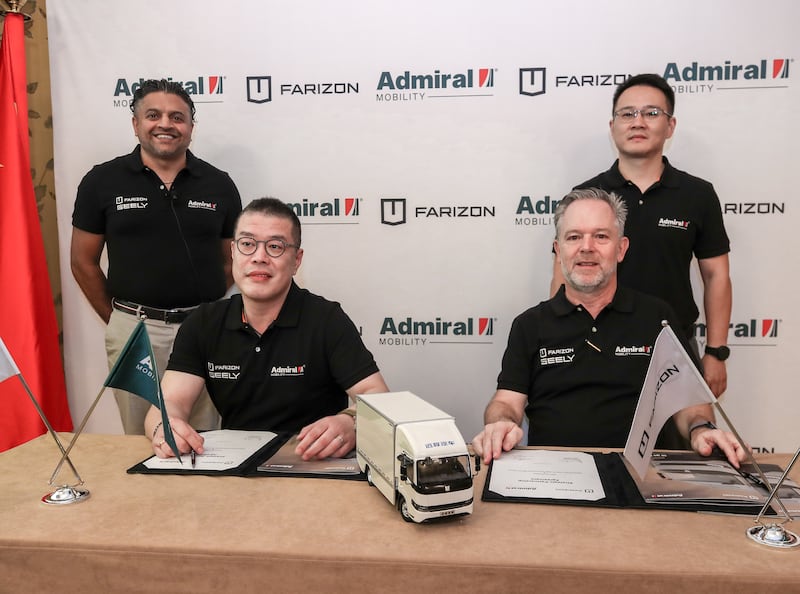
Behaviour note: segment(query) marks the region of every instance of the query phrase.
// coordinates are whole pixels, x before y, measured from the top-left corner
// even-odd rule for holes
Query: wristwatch
[[[717,347],[705,346],[705,353],[710,355],[721,361],[724,361],[728,359],[730,355],[730,351],[729,347],[724,345]]]
[[[343,410],[336,414],[341,414],[349,416],[353,419],[354,424],[355,426],[356,420],[356,410],[350,407]]]
[[[691,436],[694,430],[701,428],[716,429],[718,428],[712,422],[708,421],[704,421],[693,426],[689,429],[688,436],[691,440]]]

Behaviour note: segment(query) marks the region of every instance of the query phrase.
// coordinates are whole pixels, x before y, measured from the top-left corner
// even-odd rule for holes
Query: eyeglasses
[[[663,114],[670,118],[672,117],[672,114],[658,107],[647,107],[640,109],[626,108],[613,112],[614,117],[624,122],[633,122],[640,114],[646,120],[650,121],[655,120]]]
[[[252,255],[257,251],[259,243],[264,245],[267,255],[273,258],[277,258],[283,255],[287,247],[298,248],[299,246],[288,243],[280,239],[274,238],[265,241],[261,241],[248,237],[241,237],[234,241],[239,252],[246,256]]]

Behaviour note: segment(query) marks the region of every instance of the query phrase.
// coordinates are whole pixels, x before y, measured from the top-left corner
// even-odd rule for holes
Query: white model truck
[[[399,511],[406,521],[423,522],[439,518],[473,513],[473,474],[472,461],[463,438],[455,424],[454,418],[410,392],[358,395],[356,421],[357,461],[369,484],[375,486]],[[475,472],[479,471],[479,458],[475,457]]]

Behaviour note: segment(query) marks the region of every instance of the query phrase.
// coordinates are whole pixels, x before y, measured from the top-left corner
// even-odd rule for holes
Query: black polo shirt
[[[637,186],[620,175],[619,160],[607,171],[575,187],[580,188],[596,187],[614,192],[622,197],[629,211],[624,231],[631,244],[623,262],[618,267],[618,283],[661,298],[670,304],[678,317],[679,327],[689,334],[699,312],[694,300],[690,278],[690,266],[693,255],[700,259],[716,257],[730,252],[730,244],[725,229],[719,200],[712,185],[706,181],[676,169],[663,157],[664,169],[661,179],[642,193]]]
[[[189,307],[221,298],[227,289],[220,240],[233,236],[235,220],[242,207],[239,194],[229,175],[187,152],[187,165],[177,176],[168,192],[156,174],[142,163],[141,150],[138,145],[133,152],[96,166],[88,172],[79,185],[73,216],[73,225],[78,229],[105,236],[108,253],[108,291],[111,296],[158,308]]]
[[[293,282],[279,316],[261,337],[242,320],[241,294],[215,303],[203,305],[191,313],[179,330],[167,368],[203,377],[211,398],[221,415],[223,428],[252,430],[295,431],[322,417],[336,414],[348,406],[347,389],[379,370],[375,361],[364,345],[355,326],[339,305],[300,288]]]
[[[541,445],[591,447],[624,447],[656,340],[663,320],[674,322],[673,310],[663,301],[623,287],[618,288],[613,300],[595,319],[581,306],[575,306],[567,300],[563,286],[554,297],[522,313],[513,322],[496,387],[529,395],[526,411],[529,421],[528,445]]]

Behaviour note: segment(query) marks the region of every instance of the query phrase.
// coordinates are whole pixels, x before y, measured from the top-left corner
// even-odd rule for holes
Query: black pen
[[[194,449],[191,449],[190,451],[191,465],[193,469],[195,468],[196,464],[196,453]]]

